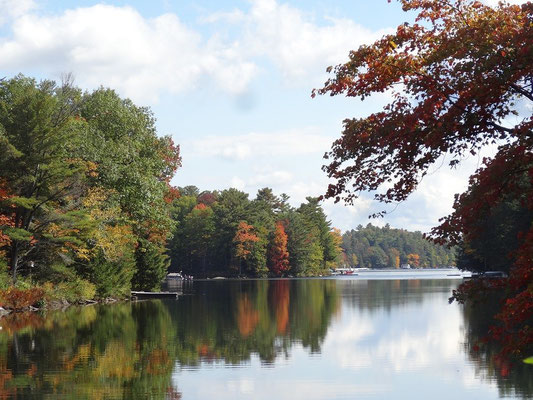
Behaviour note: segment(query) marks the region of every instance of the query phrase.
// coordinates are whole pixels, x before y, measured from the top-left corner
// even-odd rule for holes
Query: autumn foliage
[[[376,194],[377,199],[386,202],[405,200],[415,189],[432,164],[445,154],[451,167],[456,165],[464,154],[476,154],[483,146],[506,139],[531,148],[531,130],[533,122],[530,115],[520,119],[513,128],[501,123],[503,119],[518,112],[517,104],[524,99],[533,100],[530,84],[533,53],[533,27],[531,23],[533,4],[527,3],[522,6],[506,5],[494,9],[476,1],[402,0],[404,10],[419,10],[416,24],[401,24],[394,34],[387,35],[372,45],[364,45],[349,54],[349,62],[328,69],[336,75],[312,94],[344,95],[364,99],[372,94],[390,91],[393,99],[384,109],[365,118],[344,120],[344,135],[334,143],[326,158],[332,160],[324,169],[337,182],[329,187],[327,196],[340,200],[341,195],[350,202],[361,191],[387,189]]]
[[[474,282],[463,285],[454,295],[457,300],[468,301],[486,291],[499,290],[505,292],[505,299],[492,332],[492,338],[502,342],[504,353],[522,356],[531,351],[533,315],[532,299],[533,207],[533,120],[531,110],[533,99],[533,3],[527,2],[520,6],[503,2],[494,8],[473,0],[400,0],[404,10],[418,12],[415,23],[399,25],[397,31],[349,53],[349,62],[327,69],[334,74],[316,94],[344,95],[364,99],[376,93],[389,93],[393,99],[382,110],[366,117],[345,120],[343,133],[325,156],[330,162],[323,168],[335,182],[329,186],[325,197],[351,202],[363,191],[374,191],[376,199],[385,203],[403,201],[415,190],[432,165],[446,161],[453,168],[467,155],[476,155],[487,145],[499,146],[494,158],[483,160],[483,165],[471,179],[468,191],[456,197],[454,212],[432,231],[432,240],[459,247],[463,268],[483,272],[496,268],[508,272],[510,278],[492,282]]]
[[[9,269],[13,282],[28,277],[42,283],[56,279],[60,274],[69,286],[83,279],[96,286],[98,297],[127,296],[132,287],[148,290],[158,288],[167,270],[166,244],[174,224],[170,215],[172,203],[179,197],[178,191],[170,185],[170,181],[181,164],[180,150],[170,137],[157,135],[153,115],[148,108],[138,107],[129,100],[120,98],[114,90],[102,88],[84,93],[67,79],[61,83],[45,80],[38,82],[21,74],[13,78],[0,80],[0,267]]]
[[[8,289],[0,292],[0,306],[6,309],[13,310],[21,310],[37,304],[44,296],[44,292],[41,288],[20,289],[13,287]]]
[[[3,214],[0,210],[0,258],[5,254],[5,250],[2,249],[5,248],[9,245],[11,241],[8,235],[2,232],[2,228],[11,227],[13,226],[13,221],[12,217],[9,212],[4,211]],[[7,184],[5,180],[0,180],[0,204],[6,202],[11,196],[8,191]]]
[[[235,244],[235,249],[236,257],[243,260],[247,259],[251,253],[253,245],[260,239],[254,232],[253,226],[248,224],[244,221],[240,221],[238,226],[237,231],[233,240]],[[201,206],[206,207],[203,203],[201,203],[195,207]]]
[[[237,322],[239,331],[242,337],[245,338],[249,336],[254,330],[259,321],[259,313],[255,308],[253,303],[247,294],[243,294],[238,300],[237,309]]]
[[[270,288],[271,290],[271,295],[274,306],[276,321],[277,334],[285,334],[288,329],[290,309],[290,282],[287,280],[278,280],[273,282]]]
[[[289,254],[287,250],[287,240],[288,240],[286,232],[282,222],[277,222],[271,247],[270,246],[269,253],[269,269],[274,275],[279,276],[283,275],[289,268]]]

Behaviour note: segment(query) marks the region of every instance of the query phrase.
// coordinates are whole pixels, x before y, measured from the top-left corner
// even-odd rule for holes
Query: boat
[[[488,279],[492,279],[507,278],[508,276],[505,272],[501,271],[486,271],[484,272],[472,272],[470,276],[465,276],[462,278],[466,280],[473,279],[481,279],[485,278]]]

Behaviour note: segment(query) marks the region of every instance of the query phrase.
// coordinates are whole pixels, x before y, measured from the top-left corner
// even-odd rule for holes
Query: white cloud
[[[230,183],[231,183],[230,187],[240,190],[242,190],[245,188],[246,184],[244,180],[238,177],[235,176],[231,179]]]
[[[267,186],[272,186],[275,182],[276,186],[285,184],[291,182],[294,176],[288,171],[278,170],[279,171],[274,171],[267,173],[260,173],[253,176],[249,181],[249,185]]]
[[[327,24],[319,25],[298,8],[272,0],[254,0],[250,11],[246,19],[246,33],[243,40],[246,47],[250,49],[252,54],[266,56],[278,66],[284,76],[290,81],[308,79],[315,79],[324,75],[325,69],[328,65],[337,64],[347,60],[349,50],[357,48],[361,44],[371,42],[382,36],[386,30],[374,32],[363,27],[348,19],[329,18]]]
[[[14,73],[32,68],[37,69],[43,74],[56,76],[63,72],[73,72],[80,84],[87,87],[110,86],[137,101],[155,101],[162,92],[177,93],[195,90],[200,85],[212,85],[233,95],[245,93],[250,83],[260,70],[265,71],[269,68],[259,67],[266,59],[278,67],[282,75],[292,82],[305,82],[306,87],[312,87],[308,79],[323,77],[325,68],[330,64],[337,64],[347,59],[348,51],[381,36],[383,32],[373,32],[347,19],[330,19],[323,25],[318,24],[299,9],[271,0],[254,0],[248,12],[238,9],[227,12],[217,12],[200,19],[204,23],[230,24],[236,28],[236,35],[231,38],[216,34],[204,39],[199,30],[183,23],[175,14],[167,13],[154,18],[146,18],[133,8],[102,5],[67,10],[57,15],[41,15],[29,12],[36,8],[33,0],[0,0],[0,24],[7,19],[11,20],[12,35],[0,39],[0,68]]]
[[[203,17],[198,20],[202,23],[209,23],[226,22],[232,24],[238,23],[243,21],[246,17],[245,13],[241,10],[235,9],[229,12],[215,12]]]
[[[36,8],[35,0],[0,0],[0,25],[8,21],[13,18],[16,18]]]
[[[436,366],[440,368],[439,373],[443,379],[451,373],[459,360],[458,348],[464,339],[463,334],[459,328],[461,316],[458,308],[450,307],[442,309],[438,317],[434,312],[436,304],[441,301],[445,303],[447,294],[443,293],[440,299],[430,299],[426,297],[423,301],[423,306],[406,304],[401,311],[402,317],[387,320],[387,326],[384,330],[380,318],[361,312],[348,311],[339,323],[330,327],[323,349],[324,353],[333,352],[338,365],[345,369],[357,370],[371,366],[378,360],[385,374],[427,369],[431,370]],[[412,328],[419,323],[420,327]]]
[[[300,129],[296,129],[265,133],[258,133],[254,132],[246,134],[230,136],[208,136],[203,139],[192,141],[192,151],[195,155],[212,156],[216,156],[231,160],[243,160],[261,157],[286,156],[291,156],[314,153],[318,152],[321,153],[330,146],[331,138],[320,135],[318,129],[314,128],[304,128]]]
[[[145,18],[132,8],[96,5],[92,7],[69,10],[58,16],[23,15],[12,23],[13,38],[0,40],[0,68],[11,70],[25,69],[29,66],[54,74],[62,72],[73,72],[82,85],[93,87],[101,84],[115,88],[124,94],[138,100],[155,100],[159,93],[166,91],[176,93],[194,89],[200,79],[207,77],[214,81],[219,88],[234,94],[243,93],[256,71],[254,62],[244,60],[234,46],[215,39],[204,41],[198,33],[183,24],[175,14],[165,14],[152,19]]]
[[[197,398],[242,399],[254,398],[259,400],[276,398],[282,400],[318,400],[344,397],[349,398],[358,398],[371,395],[382,394],[390,390],[390,385],[385,384],[351,383],[336,381],[317,381],[310,379],[295,379],[291,376],[276,375],[272,377],[272,374],[261,371],[261,380],[255,376],[238,380],[232,379],[225,383],[220,379],[213,379],[208,386],[197,381],[201,375],[192,375],[187,370],[186,374],[182,374],[180,382],[177,386],[182,390]],[[272,384],[273,377],[276,383]]]

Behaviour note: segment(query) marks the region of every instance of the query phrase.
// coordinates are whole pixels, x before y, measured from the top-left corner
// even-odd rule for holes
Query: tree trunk
[[[10,261],[10,266],[12,274],[13,282],[16,283],[17,277],[17,272],[19,257],[19,248],[18,241],[13,241],[12,245]]]

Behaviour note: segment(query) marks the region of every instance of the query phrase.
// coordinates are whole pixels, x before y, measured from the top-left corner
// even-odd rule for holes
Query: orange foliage
[[[73,357],[64,357],[62,361],[63,369],[65,371],[73,371],[78,364],[87,360],[90,354],[91,354],[92,348],[91,344],[87,344],[85,345],[81,345]]]
[[[239,331],[242,337],[245,338],[251,334],[254,330],[256,326],[259,321],[259,316],[258,312],[254,307],[247,294],[243,294],[238,300],[238,325]]]
[[[468,153],[477,154],[484,145],[505,141],[516,144],[525,144],[531,150],[533,121],[529,113],[520,113],[516,96],[532,100],[531,79],[533,3],[529,2],[520,6],[501,3],[497,6],[491,7],[474,0],[399,0],[404,10],[419,13],[414,23],[402,23],[395,31],[370,44],[351,52],[347,63],[327,68],[333,75],[320,90],[313,90],[313,97],[317,94],[340,95],[364,99],[375,93],[391,92],[392,101],[380,111],[363,118],[345,119],[343,136],[335,141],[330,152],[324,155],[330,164],[322,167],[335,182],[329,185],[326,197],[339,201],[341,196],[351,203],[361,192],[374,191],[376,199],[387,203],[404,201],[418,187],[421,179],[441,156],[446,155],[452,168]],[[508,118],[514,122],[512,126],[505,126],[501,122],[516,112],[517,117]]]
[[[172,387],[168,387],[167,389],[166,398],[168,400],[181,400],[182,398],[182,394]]]
[[[168,353],[166,350],[156,349],[149,354],[148,359],[148,364],[146,368],[148,374],[153,375],[161,375],[167,372],[171,366],[171,361]]]
[[[164,197],[164,201],[167,203],[173,203],[171,202],[178,198],[180,197],[180,193],[178,189],[168,183],[167,184],[167,192]]]
[[[241,259],[246,260],[251,253],[252,248],[254,243],[258,241],[259,237],[253,232],[254,227],[244,221],[240,221],[238,227],[237,231],[234,237],[233,241],[236,245],[236,256]],[[202,204],[198,204],[205,208],[206,206]]]
[[[288,237],[285,231],[283,224],[279,221],[277,221],[275,230],[273,242],[270,248],[269,255],[269,267],[270,271],[276,275],[280,276],[289,269],[289,254],[287,248]]]
[[[408,263],[415,266],[419,266],[420,261],[420,257],[419,255],[415,253],[412,253],[407,255]]]
[[[35,304],[44,297],[44,291],[39,288],[32,288],[25,290],[19,289],[12,287],[4,291],[0,291],[0,306],[1,306],[7,309],[17,310],[21,310],[26,308]]]
[[[0,326],[3,332],[7,332],[9,334],[15,333],[24,328],[31,328],[36,329],[42,327],[44,324],[44,318],[37,313],[33,312],[17,312],[4,316],[0,321]]]
[[[277,333],[282,334],[286,333],[289,320],[290,291],[289,285],[289,281],[285,280],[280,280],[272,282],[271,286],[272,290],[272,297],[274,304],[277,326]]]
[[[15,398],[17,388],[13,385],[8,384],[13,378],[13,374],[11,370],[7,368],[7,358],[3,356],[0,360],[0,400],[5,400]]]

